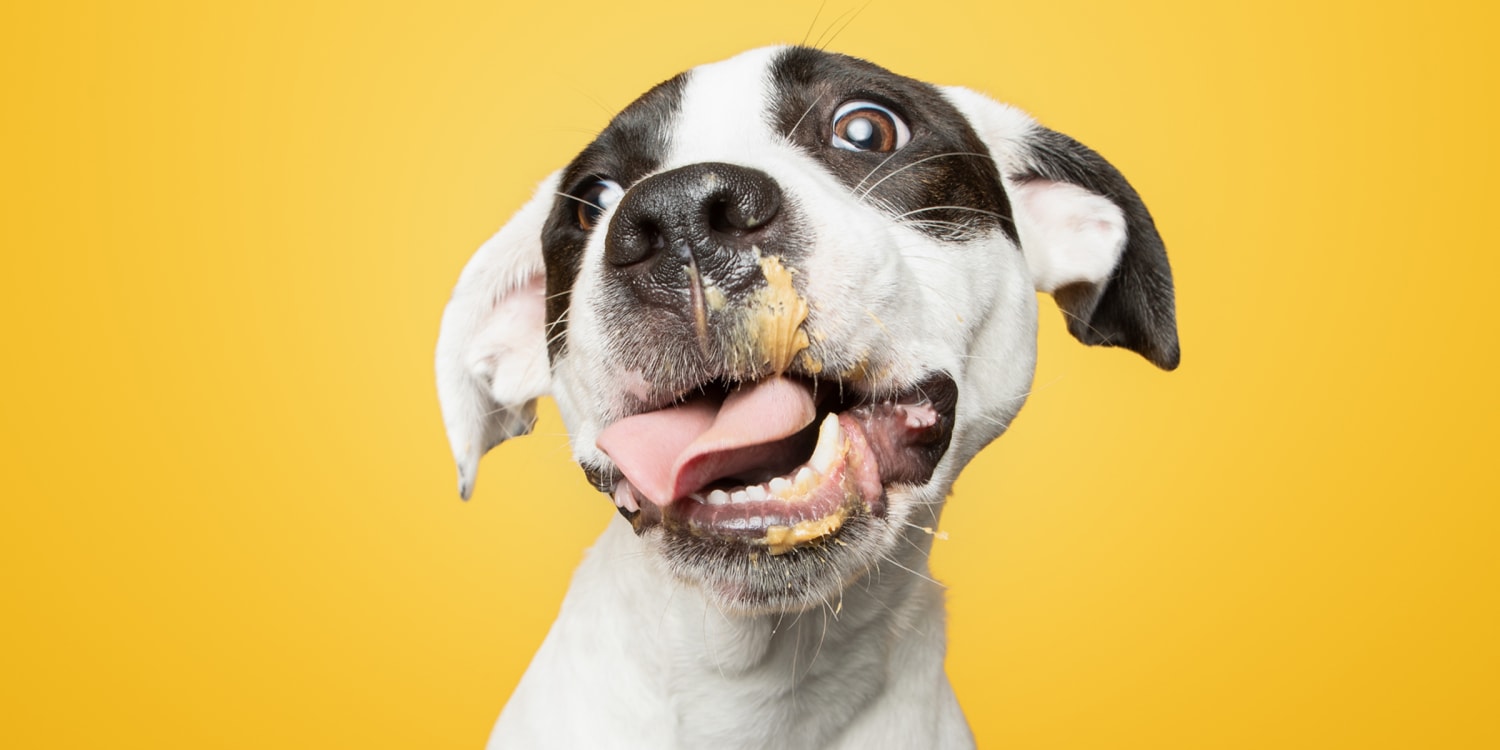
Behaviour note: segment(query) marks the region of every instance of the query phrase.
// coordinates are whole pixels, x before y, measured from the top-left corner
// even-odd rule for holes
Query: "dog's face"
[[[692,70],[653,88],[625,110],[476,255],[465,270],[444,318],[438,353],[439,389],[466,497],[481,453],[531,427],[533,399],[550,392],[560,405],[578,462],[671,572],[731,611],[795,610],[828,599],[882,559],[896,556],[914,529],[931,525],[960,467],[1008,426],[1029,391],[1035,355],[1036,290],[1052,292],[1085,343],[1125,346],[1170,369],[1178,360],[1170,272],[1150,215],[1125,180],[1093,151],[967,89],[935,88],[859,60],[805,48],[769,48]]]

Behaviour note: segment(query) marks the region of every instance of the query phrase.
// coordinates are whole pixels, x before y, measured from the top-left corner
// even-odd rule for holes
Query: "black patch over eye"
[[[910,131],[905,122],[887,108],[869,101],[856,100],[842,104],[834,113],[832,146],[845,150],[877,152],[884,153],[894,151],[906,145],[910,139]]]
[[[572,195],[577,203],[576,214],[579,226],[585,230],[592,230],[603,215],[623,197],[623,188],[613,180],[599,178],[583,186],[581,191],[575,190]]]

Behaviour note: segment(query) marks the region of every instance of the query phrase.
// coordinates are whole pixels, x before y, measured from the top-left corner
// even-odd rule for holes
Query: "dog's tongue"
[[[711,482],[772,461],[780,451],[775,444],[798,433],[816,419],[816,407],[808,386],[779,376],[736,389],[721,404],[705,396],[668,408],[621,419],[601,432],[596,445],[613,460],[637,492],[661,507]]]

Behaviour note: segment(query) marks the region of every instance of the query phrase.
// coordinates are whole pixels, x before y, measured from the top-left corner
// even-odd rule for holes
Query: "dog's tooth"
[[[709,493],[708,498],[708,504],[713,505],[724,505],[730,503],[730,498],[729,494],[722,490],[716,489]]]
[[[819,473],[828,473],[838,458],[843,443],[843,432],[837,414],[830,413],[823,421],[820,427],[817,444],[807,464]]]
[[[797,473],[794,479],[794,484],[801,488],[808,486],[816,479],[816,473],[812,468],[804,465]]]
[[[903,405],[898,408],[904,418],[905,425],[908,429],[921,430],[934,426],[938,420],[938,416],[933,406],[929,403],[924,402],[919,404],[909,405]]]
[[[759,485],[753,485],[745,487],[745,492],[749,500],[753,502],[758,502],[766,500],[768,495],[766,487]]]
[[[639,511],[639,505],[629,485],[622,481],[617,487],[613,495],[613,500],[617,506],[631,512]]]
[[[771,480],[769,484],[771,492],[780,495],[785,493],[792,488],[792,483],[784,477],[778,477]]]
[[[744,490],[738,490],[730,495],[730,500],[732,504],[742,504],[748,502],[749,498],[747,492]]]

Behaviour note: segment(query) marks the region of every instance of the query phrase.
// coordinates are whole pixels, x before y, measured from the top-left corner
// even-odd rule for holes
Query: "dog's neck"
[[[557,621],[497,725],[495,738],[512,737],[520,747],[536,731],[556,742],[557,731],[577,732],[577,741],[661,747],[834,747],[862,743],[889,746],[892,737],[909,734],[930,743],[938,717],[958,716],[957,726],[965,727],[942,669],[945,646],[941,589],[926,570],[931,537],[914,535],[898,559],[889,560],[845,588],[841,598],[800,613],[746,616],[722,614],[699,590],[667,579],[625,522],[617,519],[604,533],[576,574]],[[587,733],[590,727],[636,727],[642,738],[596,737]]]

